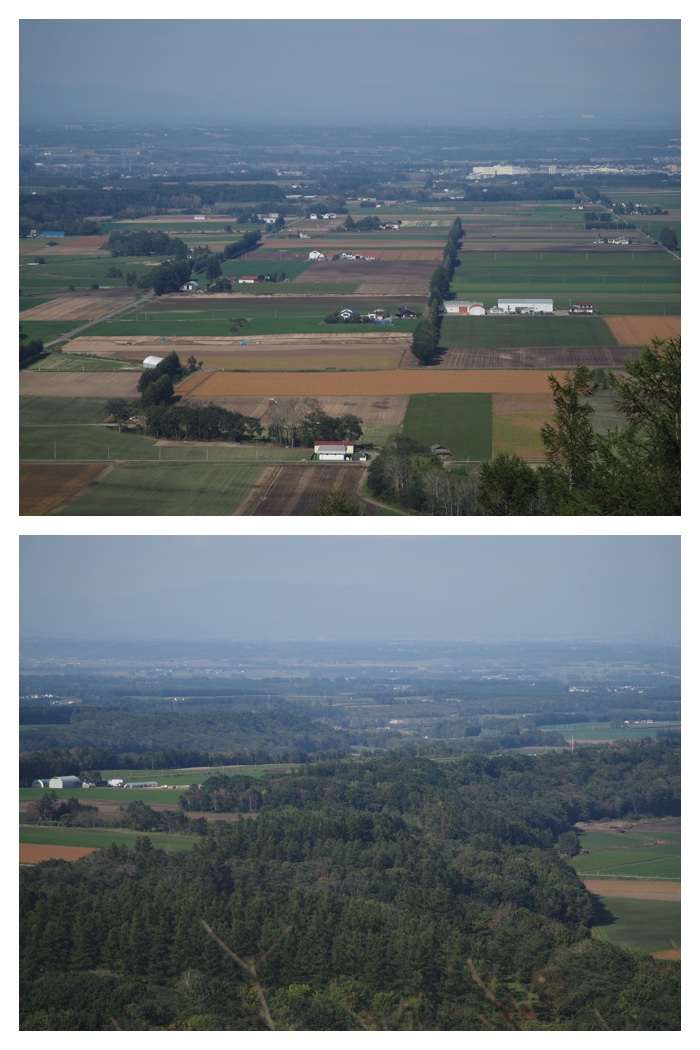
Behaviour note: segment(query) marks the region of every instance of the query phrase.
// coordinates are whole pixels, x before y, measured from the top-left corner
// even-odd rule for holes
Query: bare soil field
[[[93,848],[65,846],[55,846],[25,843],[19,843],[19,863],[38,863],[45,860],[58,859],[72,861],[77,860],[93,852]]]
[[[316,463],[291,466],[274,465],[267,468],[238,509],[235,515],[256,516],[305,516],[313,513],[323,497],[332,487],[359,501],[366,515],[376,515],[380,512],[377,506],[364,500],[360,495],[360,487],[365,475],[364,468],[356,465],[340,464],[321,464]]]
[[[349,414],[358,416],[365,426],[397,426],[402,423],[408,404],[408,396],[378,397],[328,397],[320,396],[318,400],[324,412],[334,416]],[[270,403],[267,397],[237,397],[213,397],[211,402],[232,411],[260,419],[265,423],[265,415],[270,409]],[[185,398],[182,403],[197,403],[196,398]],[[287,398],[278,398],[276,402],[282,406]]]
[[[448,369],[469,368],[473,369],[522,368],[544,369],[551,368],[573,369],[582,364],[592,367],[622,368],[627,360],[637,360],[641,351],[641,346],[615,347],[558,347],[494,349],[476,349],[452,348],[445,350],[437,366]]]
[[[618,898],[656,900],[677,901],[681,900],[681,882],[646,881],[633,879],[583,879],[584,885],[589,892],[598,896]]]
[[[677,316],[670,317],[656,316],[611,316],[605,318],[606,323],[621,346],[640,346],[649,344],[654,338],[666,339],[671,338],[681,338],[681,318]]]
[[[73,296],[64,298],[55,298],[50,301],[31,308],[22,313],[22,319],[33,320],[59,320],[82,319],[90,320],[103,316],[120,305],[114,298],[104,297]]]
[[[137,385],[140,374],[132,371],[76,372],[25,370],[19,376],[19,395],[32,395],[70,397],[136,397],[138,393]]]
[[[674,948],[651,953],[653,958],[676,961],[681,959],[681,948]]]
[[[43,256],[105,256],[104,248],[108,238],[102,234],[97,236],[73,237],[65,239],[61,238],[57,246],[45,246],[43,242],[39,246],[34,238],[20,238],[19,254],[36,256],[39,252]]]
[[[296,283],[340,283],[360,281],[373,286],[377,284],[400,284],[424,282],[428,284],[435,269],[434,261],[384,261],[378,259],[367,262],[343,260],[335,261],[318,261],[297,278],[290,282],[292,286]],[[368,250],[368,254],[376,253]]]
[[[375,397],[429,393],[548,393],[547,370],[539,371],[505,369],[499,370],[398,369],[390,371],[323,373],[196,373],[178,386],[178,393],[183,396],[214,400],[224,397],[248,396],[273,397],[343,397],[347,399],[358,396]],[[554,373],[561,382],[564,377],[564,372]],[[23,390],[22,393],[39,393],[34,390]]]
[[[70,498],[76,496],[84,490],[104,469],[102,464],[84,465],[57,462],[49,464],[21,464],[19,479],[19,514],[24,516],[33,515],[43,515],[60,506]]]

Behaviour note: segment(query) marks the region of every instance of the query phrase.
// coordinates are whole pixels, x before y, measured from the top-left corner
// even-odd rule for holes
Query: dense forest
[[[260,798],[252,818],[196,822],[199,842],[191,851],[161,852],[144,838],[134,847],[114,845],[73,863],[52,860],[21,871],[21,1029],[38,1031],[213,1030],[670,1030],[678,1029],[678,965],[591,939],[592,901],[565,858],[572,822],[597,813],[674,815],[678,812],[678,749],[646,742],[532,757],[467,755],[442,762],[400,754],[318,763],[292,774],[262,779],[215,777],[184,799],[200,806],[218,795],[222,811],[238,809],[238,795],[255,790]]]

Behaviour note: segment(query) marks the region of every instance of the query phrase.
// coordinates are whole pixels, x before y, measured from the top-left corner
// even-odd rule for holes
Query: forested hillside
[[[116,845],[73,863],[52,860],[22,871],[22,1030],[262,1030],[266,1028],[313,1030],[677,1030],[679,965],[590,939],[593,903],[565,856],[564,837],[584,814],[669,815],[678,813],[678,750],[669,745],[645,742],[534,757],[470,755],[440,762],[399,754],[314,763],[295,773],[257,781],[259,814],[251,819],[214,821],[191,852],[163,853],[142,839],[135,848]],[[217,777],[183,795],[183,808],[215,808],[222,814],[239,809],[250,778]]]

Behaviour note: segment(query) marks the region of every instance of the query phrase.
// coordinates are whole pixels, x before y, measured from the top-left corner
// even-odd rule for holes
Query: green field
[[[378,447],[383,446],[389,438],[395,436],[401,432],[401,425],[371,425],[369,426],[363,426],[360,444],[371,444]]]
[[[450,287],[456,298],[483,301],[487,308],[496,305],[497,299],[509,297],[552,298],[556,310],[567,309],[572,302],[591,301],[597,310],[606,313],[648,314],[657,312],[680,313],[680,266],[678,260],[665,252],[637,252],[631,247],[623,252],[566,252],[506,251],[463,253]],[[655,309],[648,309],[651,301]]]
[[[572,865],[581,877],[632,877],[646,879],[678,880],[681,876],[681,833],[676,831],[649,833],[628,831],[624,834],[596,832],[591,833],[586,830],[579,835],[581,848],[591,852],[581,853],[571,860]]]
[[[440,337],[440,345],[445,347],[471,349],[506,349],[528,347],[591,346],[618,346],[617,341],[602,318],[574,316],[561,317],[515,316],[505,317],[501,316],[463,317],[445,314],[442,321]]]
[[[51,846],[73,846],[87,848],[103,848],[115,843],[133,846],[138,841],[148,837],[155,848],[170,850],[191,850],[200,837],[192,835],[151,832],[147,836],[133,831],[119,829],[42,827],[23,824],[20,828],[19,842]]]
[[[603,741],[612,740],[629,740],[642,739],[648,737],[655,739],[658,729],[669,727],[679,727],[679,722],[655,722],[650,725],[633,725],[626,728],[613,727],[608,723],[585,723],[554,725],[543,725],[538,728],[543,730],[560,732],[569,742],[573,736],[574,741],[583,740]]]
[[[108,788],[85,788],[56,791],[57,798],[68,797],[78,797],[78,801],[123,801],[125,805],[130,801],[142,801],[150,805],[159,804],[177,804],[181,792],[187,786],[184,782],[171,790]],[[159,783],[165,783],[169,777],[161,778],[154,770],[142,771],[141,775],[136,775],[137,771],[118,771],[114,776],[123,776],[124,781],[153,780]],[[19,788],[19,802],[36,800],[46,793],[46,788]],[[203,775],[197,773],[197,782],[201,782]],[[191,773],[187,784],[194,781]],[[102,774],[107,777],[107,771]]]
[[[291,449],[272,444],[254,444],[233,446],[221,443],[192,444],[181,442],[158,446],[155,438],[125,432],[119,433],[116,428],[90,425],[73,425],[67,418],[64,424],[24,425],[20,426],[20,459],[25,460],[61,460],[128,461],[149,460],[159,463],[242,463],[289,462],[310,458],[310,449],[297,448]],[[102,408],[105,402],[101,399],[76,399],[76,406],[82,400],[96,401]],[[65,407],[66,416],[70,415],[70,407]]]
[[[450,449],[455,460],[490,460],[492,456],[492,399],[490,394],[429,394],[410,396],[401,434],[429,447],[437,442]]]
[[[301,333],[332,334],[349,329],[334,325],[326,325],[323,320],[327,314],[347,305],[361,314],[377,307],[382,299],[330,299],[321,303],[311,300],[307,303],[286,302],[284,297],[261,298],[259,302],[229,300],[216,302],[215,307],[205,301],[189,298],[179,300],[151,301],[147,307],[96,325],[89,330],[92,336],[130,337],[136,335],[172,338],[176,336],[225,336],[230,334],[231,323],[234,318],[245,317],[248,321],[234,333],[242,338],[254,335]],[[416,318],[394,321],[391,331],[411,331],[417,323]],[[381,326],[361,325],[357,331],[382,333],[387,330]],[[406,302],[406,307],[422,311],[422,305]],[[315,295],[320,294],[316,286],[309,286]],[[333,289],[340,296],[339,285]],[[253,286],[238,286],[249,289]]]
[[[592,929],[593,936],[600,940],[607,941],[621,948],[634,948],[647,953],[681,947],[681,902],[628,899],[596,896],[596,919]]]
[[[39,294],[47,292],[66,292],[71,285],[77,292],[90,288],[95,282],[102,288],[125,287],[125,273],[136,273],[137,279],[153,270],[153,260],[146,262],[143,257],[112,258],[106,249],[103,257],[91,257],[81,256],[76,248],[76,256],[45,256],[47,262],[38,266],[26,265],[33,260],[34,255],[20,256],[20,286],[24,294]],[[122,277],[107,277],[106,272],[112,266],[122,271]],[[39,245],[35,255],[42,255],[41,245]],[[39,305],[36,301],[32,305]]]
[[[286,257],[292,254],[298,254],[294,252],[279,252],[276,259],[262,259],[254,254],[249,254],[249,258],[226,261],[221,264],[222,273],[233,280],[246,276],[255,275],[261,275],[284,271],[290,281],[303,273],[313,264],[313,260],[300,260]],[[283,290],[287,295],[294,290],[288,284],[281,282],[265,282],[263,286],[268,294]],[[251,285],[243,285],[242,290],[249,289]]]
[[[32,371],[82,371],[86,372],[128,370],[142,372],[141,366],[133,363],[103,358],[91,357],[87,355],[73,355],[55,352],[51,352],[46,356],[27,367]]]
[[[91,490],[64,512],[69,516],[96,515],[102,516],[229,515],[235,511],[259,477],[264,467],[262,461],[259,465],[249,464],[216,465],[201,463],[189,465],[160,464],[156,465],[129,464],[116,468],[95,488]]]
[[[99,398],[77,398],[55,397],[21,396],[19,406],[20,424],[34,425],[82,423],[87,424],[104,422],[108,416],[105,409],[106,400]]]

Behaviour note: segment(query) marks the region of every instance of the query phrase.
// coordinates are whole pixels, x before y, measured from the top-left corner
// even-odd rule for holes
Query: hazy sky
[[[20,539],[20,630],[25,637],[40,634],[76,638],[347,639],[446,638],[460,640],[543,639],[680,640],[680,541],[678,537],[553,536],[549,537],[467,536],[366,537],[263,536],[259,537],[33,536]]]
[[[268,123],[414,124],[510,125],[537,120],[541,126],[680,126],[680,19],[672,19],[404,19],[368,17],[345,19],[81,19],[23,19],[20,23],[20,120],[33,123],[97,122]],[[383,15],[395,8],[378,4],[363,6]],[[450,14],[463,6],[447,2],[440,10]]]

